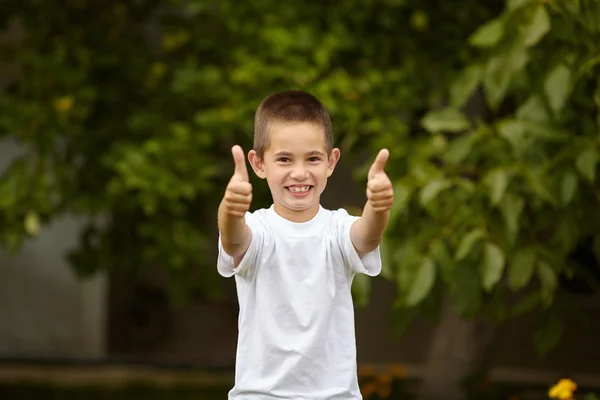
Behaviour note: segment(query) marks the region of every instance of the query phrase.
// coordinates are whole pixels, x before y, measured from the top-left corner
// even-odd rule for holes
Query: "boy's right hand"
[[[236,145],[232,149],[232,154],[235,166],[234,172],[227,186],[222,204],[227,215],[237,218],[244,218],[247,211],[249,211],[252,199],[252,186],[249,181],[248,171],[246,165],[245,156],[244,152],[240,146]]]

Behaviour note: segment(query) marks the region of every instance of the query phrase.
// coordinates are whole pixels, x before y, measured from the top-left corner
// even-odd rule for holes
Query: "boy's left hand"
[[[393,203],[394,198],[393,187],[391,182],[384,170],[385,165],[389,157],[389,151],[386,149],[382,149],[378,154],[368,173],[367,191],[366,192],[368,202],[376,213],[381,213],[389,211]]]

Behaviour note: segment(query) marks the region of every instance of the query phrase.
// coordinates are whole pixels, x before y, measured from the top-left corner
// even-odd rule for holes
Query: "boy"
[[[235,169],[219,208],[218,221],[220,231],[218,272],[225,277],[235,276],[240,309],[235,384],[229,395],[230,400],[278,399],[339,400],[362,399],[357,382],[353,304],[350,289],[354,274],[363,273],[372,276],[379,274],[381,267],[379,244],[388,221],[389,210],[393,201],[392,184],[383,169],[389,155],[387,150],[380,151],[368,174],[367,202],[360,218],[351,216],[344,210],[331,211],[320,207],[320,196],[340,157],[340,149],[334,148],[330,116],[321,103],[310,94],[299,91],[285,91],[268,96],[260,105],[255,116],[254,149],[249,152],[248,159],[256,175],[267,181],[273,198],[273,206],[249,213],[252,196],[243,150],[237,145],[232,148]]]

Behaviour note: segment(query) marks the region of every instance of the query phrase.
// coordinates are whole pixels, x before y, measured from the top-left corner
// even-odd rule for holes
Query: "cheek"
[[[326,182],[328,177],[327,175],[328,173],[328,169],[326,164],[325,166],[321,166],[313,171],[313,174],[318,181],[321,182]]]
[[[270,168],[267,173],[267,180],[271,182],[278,182],[284,179],[286,175],[285,171],[283,169],[279,168]]]

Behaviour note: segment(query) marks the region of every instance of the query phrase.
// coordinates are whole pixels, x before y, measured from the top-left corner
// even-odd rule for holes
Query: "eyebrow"
[[[283,156],[287,157],[291,157],[293,154],[289,152],[283,151],[274,154],[274,157],[281,157]],[[314,156],[316,155],[324,157],[326,155],[325,154],[319,151],[314,150],[307,153],[306,156]]]

